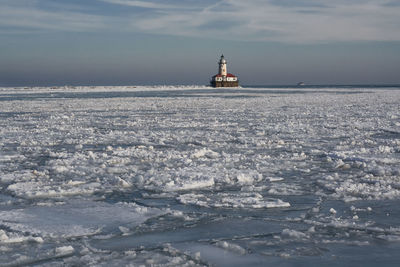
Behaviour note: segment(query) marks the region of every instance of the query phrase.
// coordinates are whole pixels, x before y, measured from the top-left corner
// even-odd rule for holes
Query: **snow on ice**
[[[155,86],[151,87],[104,87],[0,88],[0,266],[26,265],[61,266],[92,265],[196,266],[213,265],[219,266],[312,265],[338,265],[373,266],[376,257],[388,267],[399,261],[400,235],[400,87],[262,88],[216,89],[199,86]]]

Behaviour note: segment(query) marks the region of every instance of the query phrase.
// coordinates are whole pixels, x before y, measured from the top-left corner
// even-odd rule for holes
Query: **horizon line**
[[[65,87],[159,87],[166,86],[170,87],[175,86],[183,86],[188,87],[192,86],[201,87],[213,87],[208,84],[137,84],[115,85],[92,85],[82,84],[80,85],[66,84],[63,85],[32,85],[10,86],[6,85],[4,86],[0,85],[0,88],[35,88],[39,87],[43,88],[47,88],[58,87],[56,88]],[[400,83],[354,83],[332,84],[327,83],[319,84],[306,84],[305,85],[289,84],[250,84],[238,85],[243,88],[260,87],[296,87],[300,88],[315,87],[330,87],[337,86],[341,87],[352,86],[360,86],[371,87],[375,86],[380,87],[400,87]]]

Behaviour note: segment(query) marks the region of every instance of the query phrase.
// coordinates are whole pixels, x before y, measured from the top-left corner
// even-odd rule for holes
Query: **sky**
[[[308,84],[400,84],[400,0],[195,0],[4,0],[0,0],[0,86],[114,85],[205,85],[217,71],[219,58],[223,53],[228,62],[228,72],[236,74],[242,85],[290,85],[302,81]]]

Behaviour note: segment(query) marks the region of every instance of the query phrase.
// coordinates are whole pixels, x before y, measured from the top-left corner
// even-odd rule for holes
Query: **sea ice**
[[[273,265],[325,266],[331,264],[366,266],[379,257],[380,264],[389,266],[399,261],[400,171],[400,116],[399,111],[400,93],[399,87],[265,88],[212,88],[205,86],[156,86],[80,87],[64,87],[0,88],[0,265],[40,265],[49,266],[108,265],[219,266],[264,266],[266,261]]]
[[[154,208],[149,208],[130,203],[123,203],[109,204],[102,202],[76,200],[61,205],[49,206],[35,206],[19,209],[0,211],[0,224],[9,228],[15,231],[45,238],[66,238],[93,235],[100,233],[105,227],[112,227],[116,228],[121,225],[125,225],[133,227],[142,223],[149,218],[161,215],[164,211]],[[7,237],[4,232],[4,239],[8,241]],[[30,237],[30,239],[35,239],[35,237]]]
[[[184,194],[177,197],[180,202],[184,204],[192,204],[205,207],[226,208],[254,208],[258,209],[263,208],[281,208],[290,207],[290,203],[283,201],[279,199],[265,198],[259,193],[254,193],[239,192],[235,193],[219,193],[207,196],[202,194]]]

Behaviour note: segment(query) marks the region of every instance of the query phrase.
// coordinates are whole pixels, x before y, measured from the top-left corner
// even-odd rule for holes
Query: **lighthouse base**
[[[211,86],[218,88],[219,87],[237,87],[239,86],[239,82],[237,81],[211,81]]]

